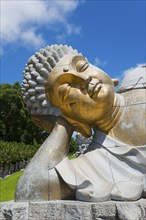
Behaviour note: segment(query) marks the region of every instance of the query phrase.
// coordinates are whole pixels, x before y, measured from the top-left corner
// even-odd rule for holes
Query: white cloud
[[[30,42],[33,42],[33,46],[36,48],[40,48],[40,47],[45,45],[45,42],[42,36],[41,35],[41,34],[36,35],[35,31],[32,29],[29,30],[24,32],[21,34],[21,36],[22,40],[26,46],[30,44]]]
[[[134,67],[131,67],[126,70],[124,70],[122,74],[124,78],[128,73],[129,73],[133,71],[142,66],[145,66],[146,64],[142,63],[144,64],[138,64]]]
[[[79,34],[80,28],[74,25],[70,25],[67,19],[70,14],[70,17],[78,6],[78,1],[74,0],[66,0],[62,1],[54,0],[55,1],[49,0],[28,0],[30,1],[22,0],[11,0],[7,1],[3,0],[1,3],[1,34],[2,42],[3,46],[12,43],[21,43],[37,47],[43,46],[45,41],[42,34],[39,32],[41,27],[49,27],[53,28],[53,25],[59,23],[66,27],[66,32],[63,34]]]
[[[119,87],[121,91],[127,87],[132,86],[133,86],[133,88],[137,86],[137,84],[142,83],[144,83],[146,79],[146,73],[144,68],[140,68],[143,66],[146,66],[146,64],[142,63],[144,64],[138,64],[134,67],[131,67],[123,71],[121,75],[119,77],[118,75],[119,82],[120,80]]]
[[[126,76],[128,74],[131,72],[136,71],[134,70],[138,70],[136,69],[142,66],[145,66],[146,64],[142,63],[144,64],[137,64],[133,67],[131,67],[123,71],[120,71],[120,74],[114,77],[118,79],[120,83],[119,82],[119,86],[123,80]]]
[[[68,23],[66,23],[66,26],[67,32],[69,35],[74,34],[80,34],[81,30],[81,27],[77,27],[79,26],[75,27],[75,26]]]
[[[66,32],[67,33],[63,32],[60,34],[56,36],[56,39],[58,43],[65,43],[66,35],[67,34],[69,36],[73,34],[75,34],[79,35],[81,31],[81,27],[76,26],[78,27],[76,27],[72,24],[66,23],[65,21]]]
[[[107,63],[107,61],[101,61],[97,56],[94,61],[94,65],[98,66],[99,68],[99,66],[102,67],[106,65]]]

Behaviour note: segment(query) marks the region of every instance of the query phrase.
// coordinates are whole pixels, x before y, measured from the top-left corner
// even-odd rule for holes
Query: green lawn
[[[18,172],[17,172],[11,175],[4,178],[5,179],[0,179],[0,202],[8,201],[13,200],[14,200],[14,194],[16,186],[17,183],[23,172],[24,171],[20,171]],[[72,159],[76,158],[75,156],[71,155],[67,157],[70,159]]]
[[[20,171],[16,173],[15,173],[10,176],[5,177],[4,179],[0,179],[0,202],[14,200],[14,194],[16,186],[17,183],[19,179],[23,172],[24,171]]]

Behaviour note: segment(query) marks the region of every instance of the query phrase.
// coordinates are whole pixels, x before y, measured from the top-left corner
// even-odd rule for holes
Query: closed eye
[[[73,57],[72,61],[72,65],[74,66],[77,71],[78,72],[82,72],[86,70],[88,68],[89,64],[87,60],[82,56],[80,55],[76,55],[78,56]]]
[[[86,62],[84,63],[79,66],[78,66],[77,70],[78,72],[82,72],[86,70],[88,68],[89,64]]]

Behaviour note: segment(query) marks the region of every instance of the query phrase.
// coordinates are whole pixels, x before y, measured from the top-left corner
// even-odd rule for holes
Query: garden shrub
[[[11,142],[0,141],[0,168],[1,176],[3,177],[8,174],[15,172],[21,169],[22,168],[24,168],[28,161],[32,158],[39,147],[37,144],[31,145],[27,145],[23,143]]]

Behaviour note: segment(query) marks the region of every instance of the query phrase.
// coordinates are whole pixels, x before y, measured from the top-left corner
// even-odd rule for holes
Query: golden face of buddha
[[[46,85],[46,95],[53,105],[60,108],[63,116],[71,122],[75,120],[77,124],[80,123],[87,124],[91,126],[98,120],[102,120],[102,119],[111,108],[113,104],[114,98],[114,84],[112,80],[108,75],[98,68],[90,64],[85,58],[80,55],[75,56],[71,55],[68,55],[61,59],[61,60],[53,69],[51,73],[49,74],[48,81]]]

